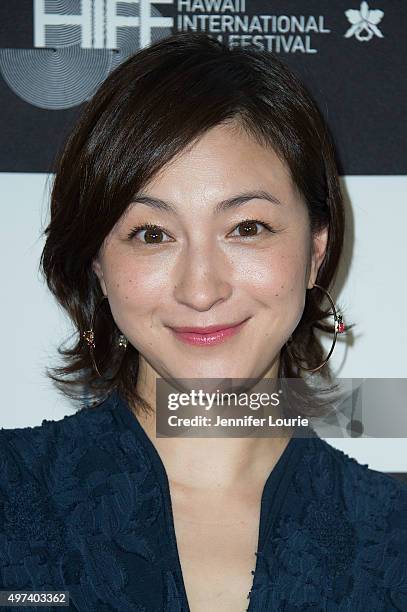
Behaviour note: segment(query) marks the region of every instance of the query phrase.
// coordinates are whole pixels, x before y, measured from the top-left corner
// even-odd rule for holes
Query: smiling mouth
[[[213,331],[202,333],[195,331],[177,331],[180,329],[189,329],[187,328],[170,328],[177,339],[187,344],[198,346],[213,346],[224,342],[228,339],[238,334],[249,319],[246,319],[236,325]]]

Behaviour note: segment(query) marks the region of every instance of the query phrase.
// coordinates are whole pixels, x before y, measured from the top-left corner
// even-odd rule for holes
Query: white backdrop
[[[39,425],[43,419],[58,419],[75,411],[75,406],[58,393],[44,374],[45,367],[59,364],[56,348],[72,331],[69,322],[48,291],[39,273],[39,260],[44,241],[41,235],[48,218],[49,189],[52,175],[27,173],[0,173],[0,191],[2,198],[1,248],[1,285],[2,289],[1,312],[2,325],[1,377],[3,396],[0,414],[0,427],[19,427]],[[405,269],[407,261],[407,212],[405,199],[407,176],[348,176],[342,178],[342,187],[347,201],[348,215],[347,239],[343,268],[338,278],[339,302],[344,308],[345,318],[357,324],[350,347],[339,341],[332,357],[335,375],[339,377],[384,378],[407,377],[407,364],[405,353],[407,342],[405,315],[407,292]],[[392,472],[407,472],[406,440],[402,438],[386,439],[329,439],[330,443],[375,469]]]

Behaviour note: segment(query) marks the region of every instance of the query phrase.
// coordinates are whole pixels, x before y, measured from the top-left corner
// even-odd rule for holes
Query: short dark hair
[[[49,288],[72,320],[78,335],[73,346],[58,349],[65,361],[64,366],[47,369],[47,374],[61,391],[73,399],[81,399],[88,394],[96,402],[116,389],[127,399],[145,409],[146,405],[137,393],[136,386],[139,364],[139,352],[129,343],[122,360],[117,364],[117,342],[119,333],[107,304],[95,332],[95,360],[105,374],[101,379],[93,369],[88,346],[82,336],[83,331],[90,328],[92,315],[103,294],[92,264],[109,232],[126,210],[132,198],[166,163],[210,129],[218,125],[232,122],[240,126],[259,143],[272,149],[289,168],[294,182],[307,206],[312,232],[328,227],[328,246],[315,282],[328,289],[332,282],[341,256],[344,233],[344,209],[333,142],[327,125],[312,96],[297,76],[274,54],[252,48],[230,48],[205,33],[182,33],[173,35],[142,49],[125,61],[110,74],[87,104],[57,161],[51,197],[51,219],[45,231],[46,240],[41,259],[42,270]],[[334,332],[333,323],[328,323],[329,309],[322,308],[323,292],[308,290],[303,315],[293,334],[289,353],[285,344],[281,351],[279,374],[282,378],[300,378],[304,376],[300,365],[313,369],[323,361],[324,352],[315,330]],[[331,372],[327,364],[317,374],[332,382]]]

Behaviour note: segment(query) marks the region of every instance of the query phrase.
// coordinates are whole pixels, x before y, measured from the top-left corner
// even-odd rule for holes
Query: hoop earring
[[[82,336],[88,345],[91,358],[94,368],[99,377],[103,377],[99,370],[96,363],[94,355],[94,349],[96,348],[95,341],[95,336],[94,331],[96,316],[98,311],[100,307],[103,303],[107,296],[103,296],[96,306],[93,314],[91,324],[91,328],[83,332]],[[121,348],[124,354],[128,344],[127,338],[122,334],[120,334],[117,346]]]
[[[319,366],[315,368],[309,368],[299,365],[299,368],[313,373],[321,369],[328,361],[332,354],[336,344],[337,335],[346,331],[346,328],[344,323],[342,315],[338,312],[336,308],[333,300],[329,292],[320,285],[314,284],[312,288],[317,288],[323,291],[328,299],[330,303],[333,313],[335,325],[334,326],[334,336],[331,347],[327,356],[323,362]],[[287,350],[292,358],[293,358],[289,350],[287,345]]]

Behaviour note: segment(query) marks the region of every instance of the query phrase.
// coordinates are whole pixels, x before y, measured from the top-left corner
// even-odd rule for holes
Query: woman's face
[[[289,171],[272,151],[263,148],[241,130],[223,124],[207,132],[192,149],[185,151],[167,166],[142,191],[142,195],[166,202],[172,209],[164,210],[134,201],[107,237],[92,267],[99,278],[103,292],[108,297],[112,314],[119,329],[158,375],[167,378],[257,378],[276,375],[280,350],[300,321],[304,309],[306,289],[312,287],[326,247],[326,230],[312,238],[307,210],[291,179]],[[218,344],[194,345],[183,342],[171,328],[180,326],[199,327],[235,324],[245,320],[239,332]],[[129,238],[134,228],[146,223],[160,226],[160,230],[140,230]],[[230,205],[217,208],[220,203],[233,198]],[[256,220],[241,225],[245,219]]]

